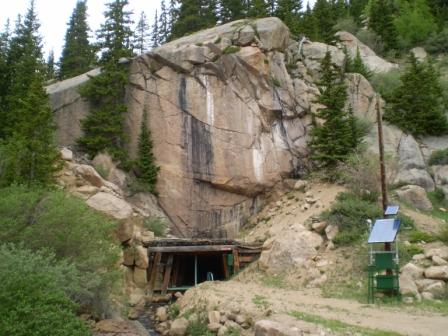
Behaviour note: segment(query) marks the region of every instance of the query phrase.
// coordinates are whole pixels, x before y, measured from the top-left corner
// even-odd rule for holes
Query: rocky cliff
[[[256,20],[242,20],[199,32],[169,43],[131,60],[129,64],[130,80],[127,92],[128,112],[125,125],[129,140],[128,149],[131,157],[135,156],[140,126],[144,111],[148,111],[148,119],[154,143],[154,152],[161,169],[157,187],[160,204],[172,222],[172,232],[180,236],[195,237],[202,236],[213,237],[234,236],[245,218],[257,211],[261,194],[289,176],[298,177],[306,171],[308,134],[312,126],[310,112],[320,108],[314,102],[319,92],[313,83],[318,77],[318,64],[328,48],[331,52],[335,63],[342,65],[344,44],[353,55],[359,47],[368,67],[373,71],[388,71],[396,66],[383,60],[348,33],[340,33],[340,46],[329,46],[304,40],[298,42],[291,39],[287,28],[277,17]],[[88,104],[79,97],[76,89],[96,71],[48,87],[58,127],[57,137],[60,145],[72,147],[81,134],[80,121],[88,112]],[[435,184],[426,170],[425,163],[418,144],[412,137],[404,135],[393,127],[386,126],[386,137],[388,149],[401,165],[400,179],[432,190]],[[359,74],[350,74],[347,78],[349,101],[357,116],[374,121],[377,96],[368,81]],[[373,130],[367,141],[374,147],[376,135]]]

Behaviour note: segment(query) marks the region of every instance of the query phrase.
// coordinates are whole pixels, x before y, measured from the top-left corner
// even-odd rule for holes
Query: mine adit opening
[[[225,280],[230,278],[234,274],[252,262],[258,259],[261,252],[261,246],[244,244],[235,240],[217,239],[163,239],[151,241],[147,245],[149,260],[149,267],[147,271],[148,285],[150,292],[160,292],[164,294],[170,291],[183,291],[205,281]]]

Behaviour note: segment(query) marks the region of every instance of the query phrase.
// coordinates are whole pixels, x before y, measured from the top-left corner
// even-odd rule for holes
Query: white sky
[[[77,0],[35,0],[36,9],[41,26],[40,33],[43,37],[44,49],[46,54],[53,49],[55,53],[55,58],[58,59],[64,42],[64,38],[69,19],[75,7]],[[13,27],[18,14],[25,15],[29,4],[29,0],[0,0],[0,30],[2,30],[8,18],[10,18],[12,26]],[[150,23],[152,24],[155,12],[160,6],[160,0],[129,0],[129,5],[127,9],[134,12],[134,21],[138,21],[141,11],[144,11]],[[106,9],[104,4],[110,2],[110,0],[87,0],[88,12],[88,21],[92,32],[95,32],[103,21],[103,13]],[[307,0],[312,4],[316,1],[314,0]],[[305,7],[307,1],[303,1]]]

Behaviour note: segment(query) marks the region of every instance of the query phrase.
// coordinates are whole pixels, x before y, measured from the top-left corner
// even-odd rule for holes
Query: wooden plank
[[[223,267],[224,279],[228,279],[229,277],[229,272],[227,264],[227,255],[225,254],[222,255]]]
[[[161,259],[162,253],[158,252],[157,252],[154,258],[154,260],[151,272],[149,288],[149,292],[152,294],[154,290],[156,278],[157,276],[157,271],[158,271]]]
[[[233,251],[234,267],[234,273],[235,273],[239,272],[240,266],[239,258],[239,254],[238,249],[234,249]]]
[[[239,259],[240,263],[249,263],[253,261],[255,259],[251,256],[241,256],[240,254]]]
[[[165,272],[163,281],[162,290],[162,294],[166,294],[170,279],[173,265],[173,256],[171,253],[168,257],[168,260],[165,268]]]
[[[206,246],[176,246],[154,247],[148,247],[148,252],[168,252],[172,253],[179,252],[222,252],[229,251],[229,252],[235,249],[235,246],[231,245],[210,245]]]

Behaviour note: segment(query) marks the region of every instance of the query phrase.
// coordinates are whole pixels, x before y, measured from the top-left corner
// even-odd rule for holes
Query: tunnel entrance
[[[237,241],[216,239],[214,240],[200,240],[196,239],[192,240],[180,239],[163,239],[150,242],[147,247],[149,256],[148,281],[148,286],[151,292],[159,291],[164,294],[170,291],[183,291],[205,281],[210,281],[225,280],[253,261],[257,260],[261,252],[261,246],[247,245],[243,245]]]

